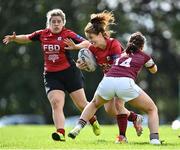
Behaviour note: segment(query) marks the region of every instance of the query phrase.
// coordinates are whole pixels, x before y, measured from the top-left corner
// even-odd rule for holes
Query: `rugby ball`
[[[82,48],[82,50],[81,48],[78,54],[78,59],[81,61],[86,63],[87,65],[87,69],[85,69],[85,71],[90,72],[92,72],[96,70],[97,65],[96,60],[93,54],[90,50],[86,48]]]

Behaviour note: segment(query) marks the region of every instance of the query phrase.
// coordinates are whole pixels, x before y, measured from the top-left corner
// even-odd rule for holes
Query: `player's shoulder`
[[[137,55],[139,55],[142,59],[143,60],[145,61],[143,62],[147,62],[150,58],[151,60],[151,56],[145,51],[143,51],[139,50],[138,52],[137,50]]]
[[[108,38],[109,41],[114,42],[119,42],[117,39],[113,38]]]
[[[37,35],[41,35],[45,33],[49,32],[49,29],[38,29],[40,30],[36,30],[34,33]]]
[[[121,46],[122,45],[120,41],[117,39],[113,38],[109,38],[109,40],[110,44],[114,47],[117,46]]]
[[[44,29],[40,29],[35,31],[41,33],[45,32],[49,32],[50,30],[46,28]]]
[[[108,38],[109,41],[113,43],[120,43],[120,41],[118,39],[114,38]]]
[[[143,56],[146,57],[151,57],[149,53],[147,51],[143,51],[139,50],[138,53]]]
[[[66,34],[72,33],[72,31],[74,34],[74,31],[71,30],[71,29],[63,27],[62,32]]]
[[[69,37],[76,37],[77,35],[75,32],[68,28],[63,27],[63,28],[60,34],[62,35],[60,36]]]

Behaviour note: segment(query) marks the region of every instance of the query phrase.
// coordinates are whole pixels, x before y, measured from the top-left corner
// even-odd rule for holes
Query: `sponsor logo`
[[[43,47],[44,51],[48,50],[49,51],[60,51],[60,46],[58,45],[47,44],[43,45]]]
[[[48,58],[49,61],[53,61],[54,62],[59,59],[59,56],[56,54],[52,54],[54,55],[49,55]]]

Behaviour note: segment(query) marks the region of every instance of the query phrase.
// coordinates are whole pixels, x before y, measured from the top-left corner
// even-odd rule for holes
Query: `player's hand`
[[[72,50],[77,48],[75,43],[74,43],[72,39],[68,39],[68,38],[64,40],[64,43],[68,46],[66,47],[65,48],[65,49]]]
[[[79,69],[84,70],[86,70],[88,68],[87,64],[79,59],[78,59],[76,63],[76,65]]]
[[[101,65],[103,72],[108,72],[111,67],[111,65],[109,64],[103,64]]]
[[[13,32],[13,35],[8,35],[4,37],[3,42],[4,44],[8,44],[10,42],[14,41],[16,38],[16,34],[17,33]]]

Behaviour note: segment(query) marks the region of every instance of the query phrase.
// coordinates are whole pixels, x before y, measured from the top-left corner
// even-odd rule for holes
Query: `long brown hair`
[[[102,33],[103,36],[110,36],[110,33],[113,31],[110,31],[109,27],[112,23],[113,25],[115,20],[114,18],[114,14],[111,12],[109,12],[105,10],[106,11],[100,12],[102,13],[93,14],[91,15],[90,20],[90,21],[86,26],[84,30],[86,34],[88,33],[92,33],[98,35],[100,33]]]
[[[126,53],[133,53],[142,48],[143,48],[144,44],[146,40],[144,36],[141,32],[136,32],[131,35],[126,48]]]

